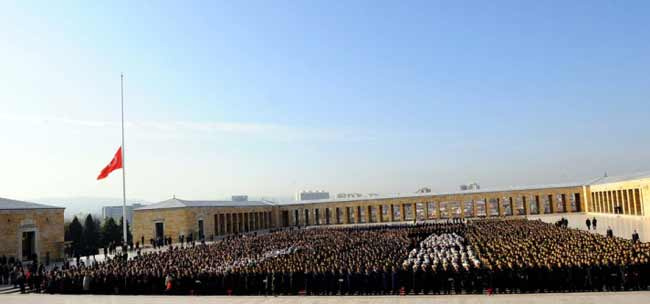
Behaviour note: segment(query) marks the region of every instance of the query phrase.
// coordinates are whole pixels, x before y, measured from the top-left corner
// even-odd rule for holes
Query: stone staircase
[[[14,288],[14,286],[12,285],[0,285],[0,295],[19,294],[20,294],[20,288],[18,287]],[[26,286],[26,293],[30,293],[31,292],[30,288]]]

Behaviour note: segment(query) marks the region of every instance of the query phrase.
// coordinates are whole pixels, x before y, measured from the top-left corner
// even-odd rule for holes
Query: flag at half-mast
[[[122,148],[121,145],[119,149],[118,149],[110,163],[104,168],[103,168],[101,172],[97,178],[97,180],[99,180],[107,177],[112,171],[123,168],[122,155]]]

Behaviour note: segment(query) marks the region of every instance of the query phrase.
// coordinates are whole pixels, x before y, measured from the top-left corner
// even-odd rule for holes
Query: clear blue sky
[[[575,181],[601,175],[649,170],[650,132],[650,1],[189,1],[185,2],[137,1],[107,3],[7,1],[0,4],[0,66],[3,70],[0,85],[0,120],[3,167],[0,171],[0,196],[20,198],[87,196],[120,197],[121,177],[115,173],[102,183],[94,179],[119,146],[119,73],[126,73],[127,167],[127,196],[154,201],[176,196],[201,199],[220,198],[235,194],[276,197],[288,196],[298,189],[325,189],[334,192],[411,192],[424,185],[440,191],[456,189],[459,183],[477,181],[485,187]]]

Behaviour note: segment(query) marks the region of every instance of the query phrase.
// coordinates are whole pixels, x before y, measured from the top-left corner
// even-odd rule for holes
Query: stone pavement
[[[420,296],[331,296],[327,297],[315,296],[258,297],[236,296],[232,297],[216,296],[106,296],[80,295],[45,295],[39,294],[17,295],[0,295],[0,304],[38,304],[42,303],[53,304],[145,304],[190,303],[196,304],[207,303],[220,303],[237,304],[242,303],[289,304],[299,303],[316,304],[350,304],[354,303],[371,304],[390,304],[394,303],[405,304],[433,304],[437,303],[460,304],[499,303],[549,303],[553,304],[558,303],[599,303],[634,304],[650,302],[650,291],[641,291],[637,292],[568,293],[552,294],[527,294],[495,295],[491,296],[483,295]]]
[[[642,242],[650,242],[650,217],[609,214],[575,213],[573,214],[559,214],[537,215],[529,215],[528,218],[532,220],[539,219],[543,221],[552,223],[564,217],[568,220],[569,228],[577,228],[586,231],[586,227],[585,222],[587,218],[592,219],[595,217],[598,221],[597,230],[590,230],[590,232],[594,232],[602,235],[606,235],[606,230],[610,225],[615,236],[630,239],[634,230],[637,230]]]

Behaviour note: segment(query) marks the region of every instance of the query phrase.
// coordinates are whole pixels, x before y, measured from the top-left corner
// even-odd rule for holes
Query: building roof
[[[367,196],[351,198],[337,198],[329,199],[307,200],[299,200],[276,203],[279,205],[298,205],[305,204],[326,203],[349,202],[355,201],[374,200],[409,198],[452,195],[469,194],[477,194],[495,192],[520,191],[546,189],[580,187],[586,184],[584,183],[559,183],[557,184],[531,185],[527,186],[514,186],[499,188],[485,188],[462,191],[446,192],[414,193],[401,193],[389,195]]]
[[[631,180],[644,179],[650,178],[650,171],[645,171],[647,172],[641,172],[623,175],[613,176],[602,177],[595,180],[589,183],[589,185],[593,185],[613,183]]]
[[[174,208],[197,207],[247,207],[270,206],[274,205],[274,203],[267,201],[230,201],[196,200],[185,200],[176,198],[172,198],[164,201],[149,205],[134,209],[136,210],[146,210],[169,209]]]
[[[54,206],[35,203],[16,200],[9,199],[0,197],[0,210],[19,210],[42,209],[64,209],[66,208]]]

